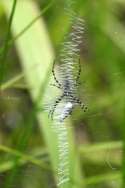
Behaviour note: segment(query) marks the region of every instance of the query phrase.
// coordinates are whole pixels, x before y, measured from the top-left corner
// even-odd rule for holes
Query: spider
[[[52,68],[52,72],[54,79],[56,83],[57,84],[52,84],[52,86],[54,86],[62,90],[62,95],[58,97],[54,103],[53,107],[52,108],[49,113],[49,116],[52,120],[53,118],[53,116],[57,106],[63,99],[66,99],[66,103],[62,112],[60,116],[60,121],[62,121],[68,117],[72,113],[73,109],[76,104],[80,106],[84,111],[84,113],[87,109],[87,105],[86,107],[81,101],[74,93],[71,87],[71,83],[69,79],[67,78],[65,78],[64,83],[65,84],[61,84],[58,80],[55,73],[55,60],[54,60]],[[78,62],[79,64],[79,66],[78,75],[77,75],[75,80],[74,81],[73,86],[78,87],[79,83],[80,85],[79,81],[81,72],[81,69],[80,58]]]

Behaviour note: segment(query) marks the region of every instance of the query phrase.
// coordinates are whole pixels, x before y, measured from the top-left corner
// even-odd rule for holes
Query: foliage
[[[24,188],[55,187],[57,174],[56,170],[58,162],[57,158],[58,154],[57,135],[51,129],[52,123],[48,118],[47,113],[43,111],[44,105],[44,99],[48,97],[47,90],[50,87],[49,82],[51,78],[51,71],[54,54],[58,54],[58,49],[63,39],[69,28],[65,15],[64,6],[68,1],[46,0],[47,1],[36,0],[1,0],[0,5],[0,39],[1,43],[0,54],[0,82],[1,86],[0,97],[0,154],[0,186],[3,188],[15,187]],[[83,101],[87,101],[89,110],[85,113],[78,108],[74,110],[70,120],[66,121],[66,125],[68,130],[68,137],[70,145],[70,174],[72,181],[68,184],[64,185],[60,188],[116,188],[125,187],[125,122],[124,118],[125,108],[125,67],[124,63],[125,55],[125,28],[124,24],[125,20],[125,2],[122,0],[117,0],[87,1],[77,0],[75,9],[80,15],[84,17],[86,25],[83,44],[81,47],[81,54],[82,74],[80,80],[81,84],[79,93]],[[51,93],[53,98],[56,93]]]

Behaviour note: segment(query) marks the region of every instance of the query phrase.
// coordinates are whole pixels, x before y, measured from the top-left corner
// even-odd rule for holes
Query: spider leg
[[[75,102],[80,105],[81,109],[85,110],[83,111],[86,112],[88,108],[87,107],[84,103],[82,103],[80,99],[71,95],[70,96],[73,101],[74,102]]]
[[[76,86],[79,82],[81,72],[81,68],[80,57],[78,61],[79,67],[78,74],[76,78]]]
[[[62,88],[58,85],[54,84],[50,84],[50,85],[58,88],[60,89]]]
[[[65,95],[64,94],[62,95],[58,98],[56,100],[54,104],[52,109],[50,111],[48,116],[52,119],[53,119],[53,115],[57,106],[64,97]]]
[[[52,71],[54,79],[57,84],[59,88],[61,88],[61,84],[60,83],[57,79],[55,73],[54,66],[55,68],[55,60],[54,60],[52,68]]]

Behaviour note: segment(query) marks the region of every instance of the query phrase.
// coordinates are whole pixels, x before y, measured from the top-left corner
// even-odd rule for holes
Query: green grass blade
[[[12,9],[10,14],[8,23],[8,27],[5,40],[4,45],[0,59],[1,63],[0,61],[0,85],[1,85],[4,78],[5,70],[6,70],[6,66],[5,62],[6,64],[6,59],[8,52],[9,48],[8,43],[10,39],[11,29],[11,27],[15,11],[17,2],[17,0],[13,0]]]

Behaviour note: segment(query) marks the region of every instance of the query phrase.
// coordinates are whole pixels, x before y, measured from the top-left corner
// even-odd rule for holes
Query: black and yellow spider
[[[80,105],[81,109],[83,109],[85,113],[86,109],[87,111],[87,106],[85,106],[85,104],[81,102],[81,101],[76,95],[76,93],[75,93],[73,88],[77,89],[76,88],[78,87],[79,83],[80,76],[81,72],[81,69],[80,58],[78,62],[79,63],[79,67],[78,74],[75,80],[74,81],[73,79],[71,84],[70,76],[69,74],[69,79],[67,75],[63,81],[63,84],[59,81],[58,80],[55,73],[55,60],[53,63],[52,72],[54,79],[56,83],[52,85],[62,90],[62,95],[58,97],[54,103],[53,107],[52,108],[49,113],[49,116],[52,120],[53,118],[53,116],[57,106],[62,100],[66,100],[64,108],[61,113],[60,116],[60,121],[62,121],[66,118],[72,113],[73,109],[76,105]]]

